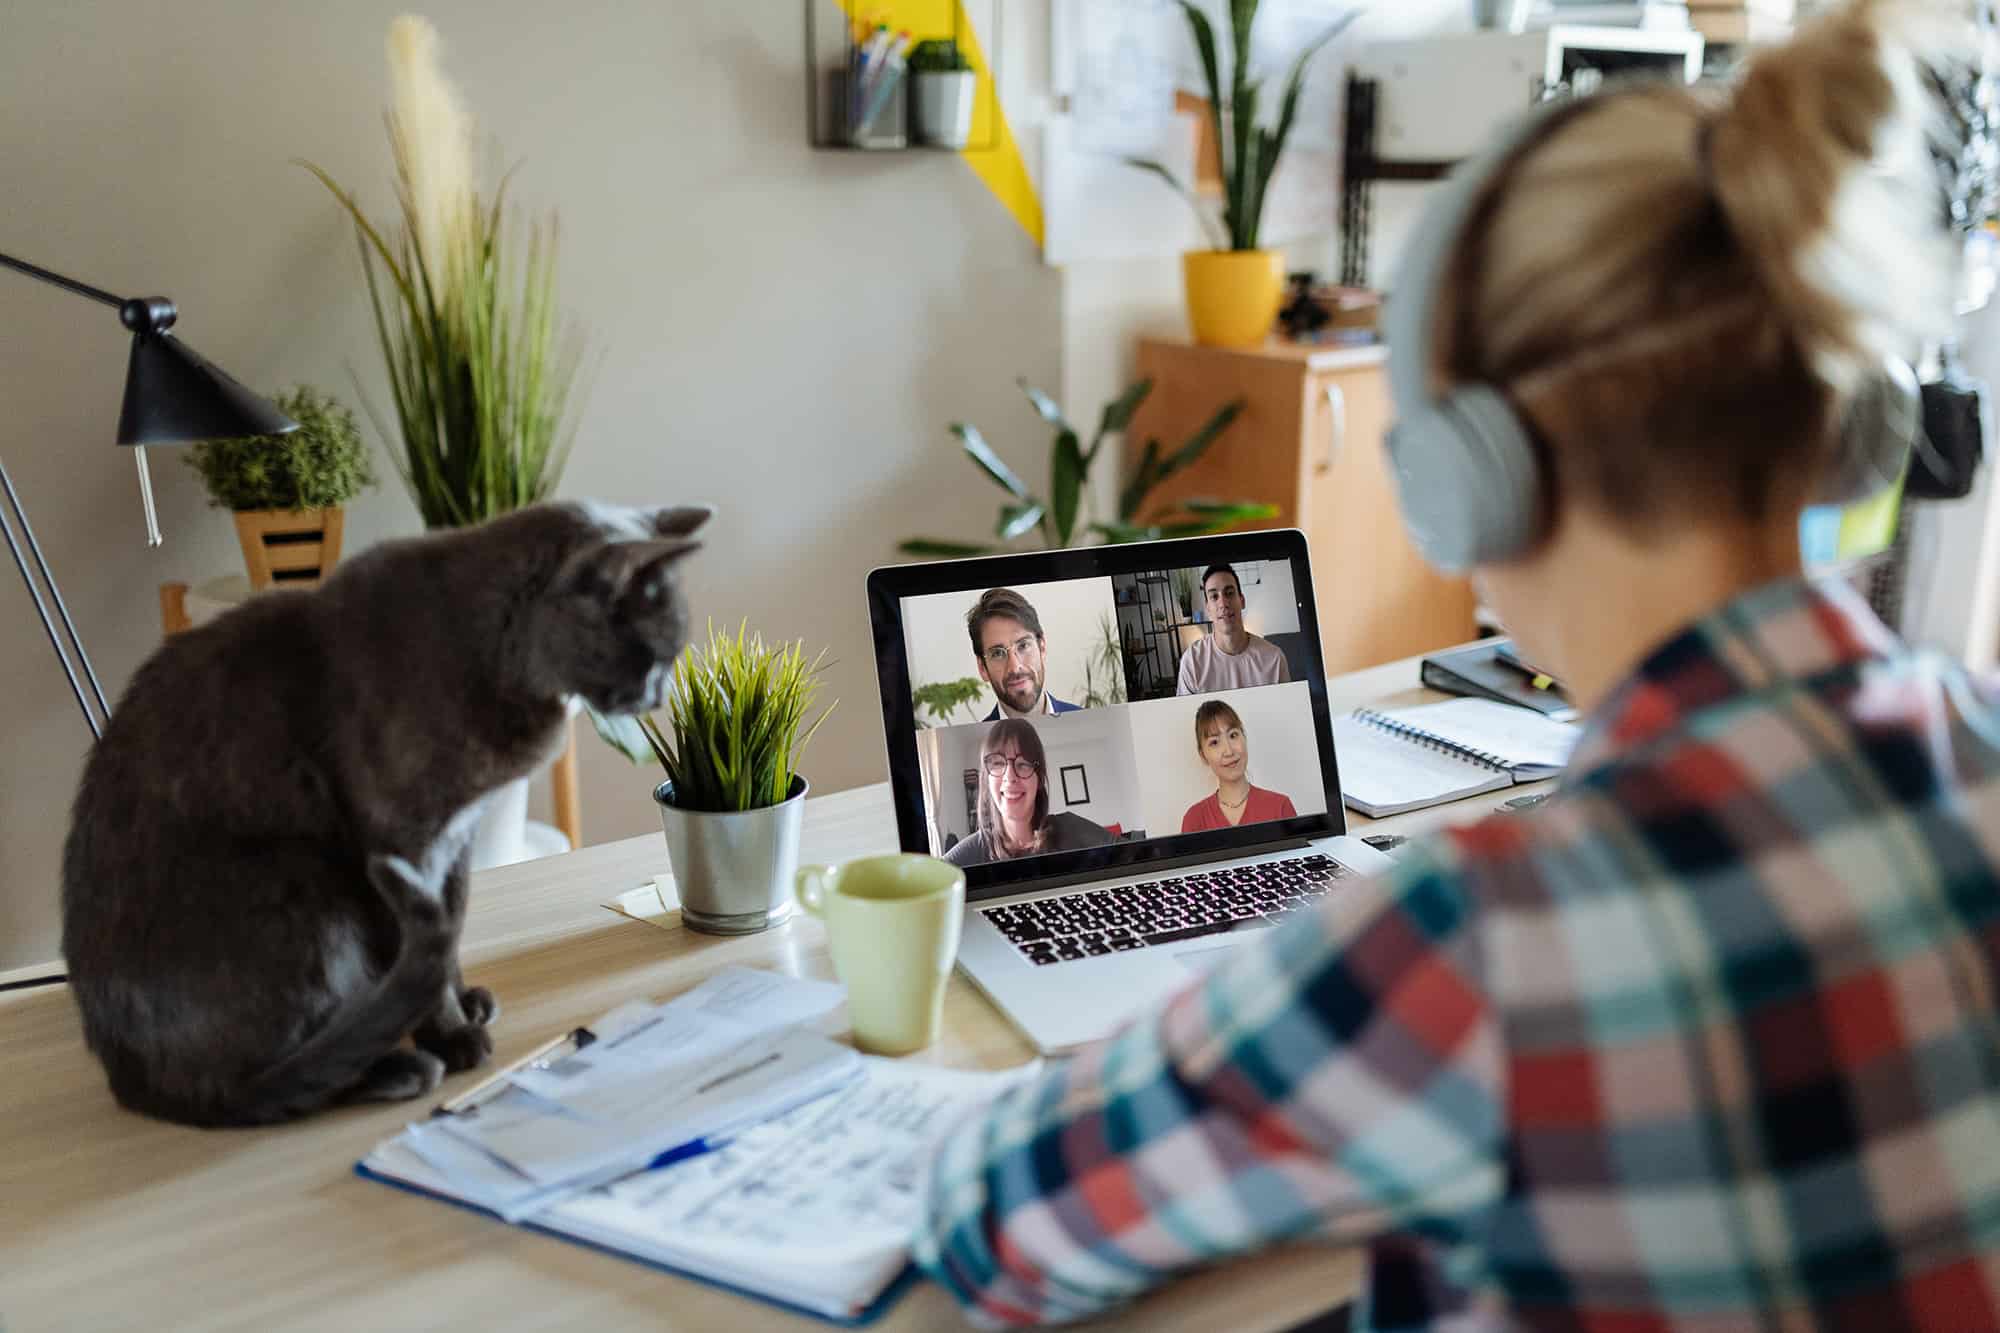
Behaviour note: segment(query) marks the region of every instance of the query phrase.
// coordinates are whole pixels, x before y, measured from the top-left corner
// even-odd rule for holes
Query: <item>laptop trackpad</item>
[[[1175,958],[1191,971],[1205,973],[1239,946],[1261,935],[1268,925],[1250,929],[1239,928],[1213,937],[1201,947],[1192,947],[1175,953]]]

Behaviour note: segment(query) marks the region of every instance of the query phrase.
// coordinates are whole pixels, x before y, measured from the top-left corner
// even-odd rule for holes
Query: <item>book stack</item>
[[[1707,42],[1721,44],[1742,44],[1781,40],[1789,36],[1796,13],[1795,0],[1688,0],[1689,19]]]

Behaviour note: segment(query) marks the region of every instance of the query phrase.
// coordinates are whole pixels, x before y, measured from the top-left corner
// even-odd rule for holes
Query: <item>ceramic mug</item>
[[[865,857],[836,866],[807,865],[795,877],[796,896],[803,909],[825,922],[833,965],[846,990],[854,1043],[864,1051],[893,1056],[921,1049],[938,1039],[945,987],[955,960],[963,922],[965,877],[961,869],[938,858],[916,853]]]

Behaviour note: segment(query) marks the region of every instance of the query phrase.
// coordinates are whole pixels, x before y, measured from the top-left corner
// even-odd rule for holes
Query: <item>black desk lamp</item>
[[[143,449],[148,444],[288,433],[299,425],[216,367],[169,332],[178,315],[174,304],[162,297],[123,299],[0,253],[0,264],[118,309],[121,322],[134,333],[116,443],[133,448],[150,546],[162,543]],[[4,491],[5,506],[0,508],[0,528],[93,735],[101,738],[109,707],[4,465],[0,462],[0,491]],[[46,602],[23,553],[24,542],[49,596]],[[64,632],[60,635],[47,603],[52,602]]]

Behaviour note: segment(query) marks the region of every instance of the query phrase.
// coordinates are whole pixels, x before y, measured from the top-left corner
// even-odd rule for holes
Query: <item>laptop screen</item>
[[[896,660],[880,664],[902,843],[966,867],[969,889],[1090,875],[1106,869],[1296,841],[1342,833],[1309,568],[1299,534],[1283,531],[877,570],[870,582],[878,649]]]

